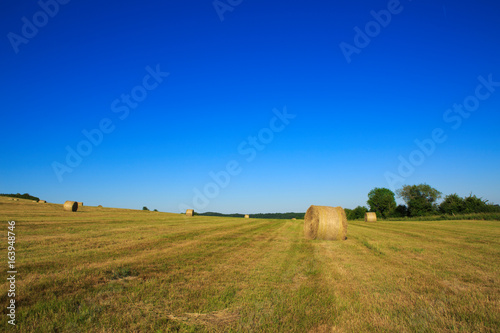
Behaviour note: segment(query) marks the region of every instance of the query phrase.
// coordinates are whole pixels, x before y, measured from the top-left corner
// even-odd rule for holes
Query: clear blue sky
[[[500,138],[499,134],[500,108],[500,6],[499,1],[402,0],[398,1],[232,1],[234,7],[225,0],[214,1],[41,1],[4,1],[0,4],[2,118],[0,136],[0,193],[29,193],[56,204],[75,199],[86,204],[177,212],[191,205],[198,211],[238,212],[243,213],[304,211],[312,204],[351,207],[366,205],[367,193],[374,187],[400,188],[403,184],[427,183],[446,194],[455,193],[464,196],[471,193],[500,204]],[[447,138],[425,156],[414,140],[431,140],[433,131],[440,128]],[[217,185],[209,175],[226,169],[229,162],[232,173]],[[452,107],[467,102],[470,112]],[[81,156],[67,160],[68,148]],[[282,120],[276,117],[286,110],[289,118]],[[94,133],[92,144],[82,132]],[[197,188],[206,199],[195,197]]]

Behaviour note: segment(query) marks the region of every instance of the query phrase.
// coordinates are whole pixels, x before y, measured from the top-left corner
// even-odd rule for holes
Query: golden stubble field
[[[347,241],[308,241],[303,238],[303,221],[205,217],[132,210],[90,207],[85,206],[77,212],[64,212],[61,205],[36,203],[26,200],[13,201],[0,196],[1,245],[0,256],[3,260],[1,292],[2,316],[0,330],[12,330],[8,323],[7,242],[7,221],[16,220],[16,329],[21,332],[359,332],[496,332],[500,326],[500,221],[382,222],[349,222]]]

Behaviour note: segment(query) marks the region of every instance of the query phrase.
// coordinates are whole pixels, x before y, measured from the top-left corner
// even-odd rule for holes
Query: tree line
[[[250,214],[250,218],[273,219],[290,219],[294,218],[299,219],[303,219],[305,215],[305,213],[297,213],[290,212],[286,213],[266,213]],[[199,213],[195,213],[195,215],[206,216],[230,217],[240,217],[242,218],[246,215],[242,214],[225,214],[213,212]]]
[[[0,196],[10,197],[24,199],[39,201],[40,200],[38,197],[32,196],[27,193],[23,194],[18,193],[16,194],[0,194]]]
[[[491,203],[472,194],[466,197],[461,197],[456,193],[445,196],[442,201],[438,204],[438,200],[442,198],[442,193],[434,188],[427,184],[420,184],[418,185],[405,185],[395,193],[387,188],[374,188],[368,194],[368,208],[364,206],[358,206],[353,209],[345,209],[348,219],[359,219],[364,218],[365,213],[369,211],[377,213],[377,216],[384,218],[417,217],[444,214],[453,215],[458,214],[493,213],[500,212],[500,206]],[[395,199],[396,195],[406,203],[402,205],[397,205]]]

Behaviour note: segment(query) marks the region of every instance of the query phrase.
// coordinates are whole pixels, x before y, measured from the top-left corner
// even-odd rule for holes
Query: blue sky
[[[445,194],[456,193],[463,196],[471,193],[500,204],[500,138],[498,131],[500,116],[500,4],[495,1],[273,1],[94,1],[60,0],[19,2],[10,0],[0,3],[0,32],[2,115],[0,138],[0,193],[27,192],[50,202],[82,201],[86,204],[177,212],[187,207],[226,213],[305,211],[311,204],[350,207],[366,205],[367,193],[374,187],[400,188],[404,184],[428,183]],[[434,130],[441,129],[439,141],[432,137]],[[427,142],[427,151],[414,141]],[[83,132],[94,133],[93,142]],[[466,103],[466,110],[453,107]],[[219,175],[218,183],[210,175]]]

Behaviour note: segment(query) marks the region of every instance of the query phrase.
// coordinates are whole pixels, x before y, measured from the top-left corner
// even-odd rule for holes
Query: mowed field
[[[2,270],[0,331],[11,329],[7,321],[7,221],[16,220],[17,307],[16,312],[17,330],[23,332],[348,332],[499,332],[500,325],[500,221],[384,222],[371,223],[349,222],[348,239],[340,242],[304,240],[303,221],[205,217],[187,217],[183,215],[85,206],[76,213],[62,211],[62,205],[33,203],[27,200],[12,201],[0,196],[1,244]]]

